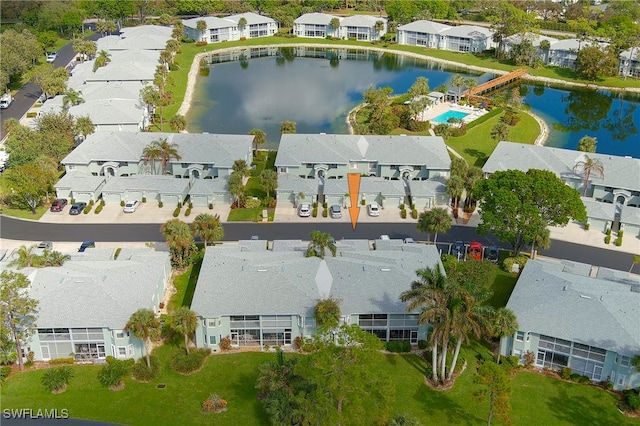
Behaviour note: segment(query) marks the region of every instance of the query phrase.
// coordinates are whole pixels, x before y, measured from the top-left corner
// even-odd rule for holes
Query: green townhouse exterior
[[[640,372],[631,365],[631,359],[640,353],[640,276],[567,260],[528,260],[506,305],[517,315],[519,329],[515,335],[503,338],[501,342],[501,354],[517,356],[524,362],[527,352],[533,353],[535,367],[558,370],[567,367],[574,373],[586,376],[595,382],[610,381],[617,390],[640,387]]]
[[[162,300],[171,271],[168,253],[145,249],[133,249],[123,248],[115,259],[115,249],[90,248],[86,252],[70,254],[72,258],[59,267],[25,268],[15,271],[26,275],[31,283],[27,294],[38,301],[35,331],[23,345],[23,358],[31,351],[37,361],[47,361],[58,358],[74,357],[77,362],[103,362],[108,355],[121,359],[139,358],[144,355],[144,343],[124,330],[130,316],[138,309],[145,308],[158,313],[159,304]],[[13,259],[10,255],[0,262],[0,270],[14,270],[7,264]]]
[[[441,265],[436,247],[418,244],[406,244],[401,240],[341,240],[336,242],[337,252],[334,258],[328,251],[324,259],[304,256],[309,243],[298,241],[241,241],[237,244],[207,247],[191,308],[198,314],[200,321],[196,333],[196,346],[219,350],[220,339],[229,336],[234,347],[290,346],[298,336],[311,337],[315,330],[314,307],[318,300],[331,297],[340,301],[341,321],[348,324],[356,324],[385,341],[396,340],[417,344],[419,339],[426,339],[427,325],[418,325],[418,312],[406,312],[406,305],[399,300],[400,293],[409,289],[418,269]]]
[[[279,175],[279,186],[276,192],[278,202],[298,204],[303,193],[306,200],[349,206],[347,175],[355,173],[362,176],[358,199],[390,207],[413,203],[419,209],[448,204],[449,199],[445,191],[445,183],[450,173],[450,159],[444,141],[441,137],[417,136],[310,134],[284,134],[281,138],[275,165]]]

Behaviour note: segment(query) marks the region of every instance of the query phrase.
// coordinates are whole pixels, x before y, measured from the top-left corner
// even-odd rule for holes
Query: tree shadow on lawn
[[[430,417],[440,419],[433,424],[459,424],[474,425],[486,423],[486,419],[478,417],[463,408],[447,394],[452,390],[444,391],[436,391],[429,388],[424,384],[418,388],[413,396],[414,400],[418,401],[424,409],[430,411]]]
[[[425,376],[431,373],[425,362],[416,354],[405,354],[401,356],[404,361],[411,366],[423,376]]]
[[[588,424],[591,426],[606,426],[614,424],[615,420],[611,418],[603,416],[602,407],[600,404],[595,404],[584,396],[569,395],[565,387],[563,385],[558,392],[558,396],[552,396],[546,399],[547,406],[549,407],[549,413],[553,413],[556,419],[567,424]],[[565,383],[555,382],[552,386],[559,387]],[[576,386],[582,386],[584,385],[574,384]]]
[[[228,385],[237,397],[241,397],[246,401],[247,407],[250,403],[253,409],[255,422],[252,424],[268,426],[270,424],[268,415],[258,398],[258,391],[254,388],[257,378],[257,368],[255,374],[245,373],[235,374],[236,378],[233,382],[229,382]],[[227,356],[234,356],[232,355],[224,355]]]
[[[486,155],[486,153],[476,149],[470,148],[466,148],[463,152],[470,156],[476,158],[475,162],[471,165],[473,166],[482,167],[486,162],[488,158]]]

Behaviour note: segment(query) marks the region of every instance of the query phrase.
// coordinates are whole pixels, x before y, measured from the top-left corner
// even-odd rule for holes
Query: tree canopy
[[[563,181],[550,171],[531,169],[527,173],[517,170],[499,171],[479,182],[474,191],[480,202],[480,214],[481,222],[477,229],[480,234],[493,233],[502,241],[510,243],[515,255],[518,255],[525,245],[532,242],[539,229],[551,226],[564,226],[571,220],[586,221],[586,210],[577,190],[566,185]]]

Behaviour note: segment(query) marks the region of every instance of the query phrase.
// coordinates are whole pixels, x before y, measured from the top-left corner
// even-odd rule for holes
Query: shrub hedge
[[[401,353],[410,352],[411,350],[411,343],[408,341],[390,341],[385,343],[385,347],[387,351],[397,353]]]
[[[189,356],[181,350],[175,354],[171,362],[171,368],[175,371],[184,374],[189,374],[194,372],[201,368],[206,358],[210,353],[209,349],[204,348],[189,352]]]
[[[51,359],[49,362],[49,364],[53,365],[68,364],[73,364],[74,362],[74,358],[72,357],[65,357],[63,358],[59,358]]]
[[[154,356],[150,356],[151,369],[147,366],[145,356],[137,360],[132,369],[132,375],[135,380],[142,382],[149,382],[155,378],[158,374],[160,370],[160,361]]]

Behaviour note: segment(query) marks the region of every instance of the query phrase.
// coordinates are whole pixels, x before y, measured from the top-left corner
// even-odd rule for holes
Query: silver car
[[[339,205],[332,205],[329,209],[331,218],[337,219],[342,217],[341,208],[341,206]]]
[[[311,214],[311,205],[309,204],[300,204],[298,209],[298,213],[300,217],[309,217]]]

